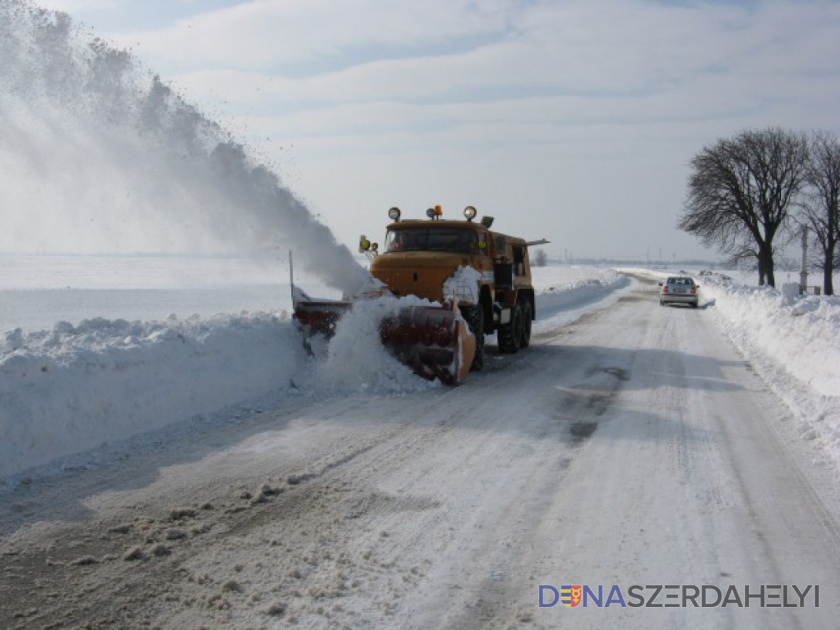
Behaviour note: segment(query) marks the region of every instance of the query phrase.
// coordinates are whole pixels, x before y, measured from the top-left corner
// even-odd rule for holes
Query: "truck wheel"
[[[522,330],[521,343],[520,345],[522,349],[529,347],[530,343],[532,324],[532,312],[530,302],[522,302]]]
[[[520,349],[521,345],[523,330],[522,312],[519,304],[517,303],[512,310],[510,323],[499,326],[498,335],[498,339],[499,351],[507,353],[515,353]]]
[[[462,309],[462,314],[470,330],[476,338],[476,344],[475,353],[471,367],[471,371],[480,371],[483,367],[483,361],[485,341],[484,336],[484,313],[481,304],[473,308],[466,308]]]

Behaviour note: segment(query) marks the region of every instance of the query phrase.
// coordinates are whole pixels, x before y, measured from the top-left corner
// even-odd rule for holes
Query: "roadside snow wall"
[[[65,321],[55,325],[52,330],[25,335],[18,329],[0,338],[0,477],[8,476],[99,445],[214,412],[287,386],[305,359],[298,334],[290,322],[269,314],[257,314],[144,323],[101,319],[85,320],[75,327]]]
[[[840,468],[840,296],[798,296],[793,292],[731,284],[715,276],[701,278],[701,303],[713,303],[728,335],[744,356],[749,359],[765,382],[786,404],[798,421],[798,432],[803,439],[818,443]]]
[[[831,396],[840,396],[840,297],[790,296],[772,288],[760,288],[720,283],[713,278],[701,280],[701,294],[704,300],[714,300],[716,310],[732,325],[728,335],[740,346],[751,345],[762,350],[770,358],[819,394]]]

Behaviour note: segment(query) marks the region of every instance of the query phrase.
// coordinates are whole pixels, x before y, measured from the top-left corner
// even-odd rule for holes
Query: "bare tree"
[[[541,249],[536,250],[534,257],[534,265],[538,267],[545,267],[547,264],[547,255],[545,251]]]
[[[813,132],[810,141],[810,159],[806,177],[809,188],[803,208],[803,218],[815,233],[815,239],[818,249],[818,262],[823,272],[823,290],[826,295],[833,295],[833,273],[840,265],[840,141],[837,135],[826,132]]]
[[[723,139],[704,149],[692,159],[687,199],[678,227],[701,238],[706,246],[716,246],[735,261],[755,257],[758,263],[759,283],[775,286],[774,243],[787,226],[793,204],[803,186],[808,154],[807,137],[775,128],[743,131],[733,139]]]

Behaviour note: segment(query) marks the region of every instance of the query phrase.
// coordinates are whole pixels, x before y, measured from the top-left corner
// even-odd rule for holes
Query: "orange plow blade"
[[[442,306],[403,306],[395,316],[385,318],[380,324],[380,334],[384,345],[401,361],[412,368],[415,373],[429,379],[437,379],[447,384],[455,384],[461,381],[469,370],[475,353],[475,340],[455,305],[446,303]]]
[[[475,352],[475,339],[461,315],[456,305],[446,302],[441,306],[405,306],[398,309],[396,314],[385,317],[380,323],[379,330],[382,343],[397,359],[410,367],[417,374],[431,380],[437,379],[446,384],[455,384],[461,381],[469,371]],[[352,308],[352,302],[337,300],[316,300],[306,296],[294,302],[294,319],[306,342],[315,334],[321,334],[329,338],[334,335],[336,326],[344,314]]]

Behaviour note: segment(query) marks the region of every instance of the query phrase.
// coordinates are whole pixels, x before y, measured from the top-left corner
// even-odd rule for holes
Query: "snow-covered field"
[[[0,479],[52,463],[48,470],[84,465],[138,447],[142,434],[174,425],[184,428],[202,421],[223,421],[259,406],[291,396],[323,396],[363,392],[380,395],[440,386],[417,378],[379,347],[375,327],[363,318],[348,319],[325,360],[313,361],[305,354],[290,317],[291,298],[286,261],[256,261],[220,258],[3,256],[4,277],[0,283],[0,429]],[[557,266],[536,269],[534,275],[538,291],[536,332],[568,323],[611,296],[613,290],[629,282],[613,270],[590,267]],[[314,295],[334,297],[336,293],[296,270],[296,281]]]

